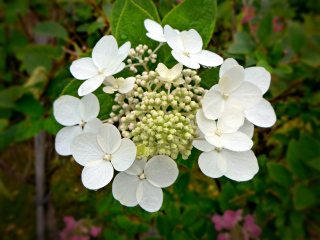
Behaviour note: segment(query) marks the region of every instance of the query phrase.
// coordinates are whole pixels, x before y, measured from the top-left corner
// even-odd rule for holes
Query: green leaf
[[[35,26],[32,31],[36,34],[44,35],[48,36],[64,38],[68,37],[68,33],[66,29],[60,24],[56,22],[42,22]]]
[[[268,62],[264,60],[260,60],[257,64],[257,66],[264,67],[268,72],[273,73],[274,69],[270,66]]]
[[[19,126],[19,124],[15,124],[15,125],[10,126],[2,132],[0,134],[0,151],[2,151],[4,149],[14,141],[15,137],[15,135]]]
[[[318,171],[320,171],[320,157],[316,158],[308,162],[307,161],[308,166],[309,166],[314,169]]]
[[[300,157],[303,161],[308,162],[320,156],[320,142],[307,133],[303,132],[301,134],[300,132],[299,145],[299,151]]]
[[[197,220],[199,212],[199,208],[197,207],[192,207],[188,209],[183,212],[182,219],[182,223],[184,227],[187,227],[191,225]]]
[[[0,133],[6,128],[8,124],[8,120],[6,119],[0,118]]]
[[[14,106],[14,101],[22,97],[22,96],[27,90],[24,88],[20,86],[14,86],[10,87],[1,91],[0,92],[0,107],[3,108],[13,108]]]
[[[17,101],[15,102],[14,106],[15,110],[16,110],[26,115],[33,117],[40,117],[44,114],[45,110],[41,103],[35,99],[33,95],[29,94],[24,96]]]
[[[289,40],[289,43],[291,47],[294,51],[296,53],[300,53],[302,49],[306,46],[307,38],[306,39],[306,34],[302,26],[297,23],[291,23],[289,26],[288,36]]]
[[[159,213],[158,213],[156,218],[156,222],[155,224],[158,231],[162,236],[166,236],[170,233],[170,229],[169,224],[166,218],[163,214]]]
[[[21,54],[27,54],[32,55],[49,57],[57,60],[61,58],[63,56],[63,52],[62,49],[58,49],[58,48],[51,45],[30,45],[24,48],[20,49],[19,49],[18,53]]]
[[[273,22],[272,15],[269,11],[269,13],[265,14],[259,23],[257,31],[257,36],[260,42],[262,42],[266,40],[271,34],[273,30]]]
[[[217,84],[219,80],[219,72],[220,68],[212,68],[208,69],[199,74],[199,76],[201,79],[200,85],[204,88],[206,89],[210,89],[213,85]]]
[[[146,30],[144,26],[144,20],[153,18],[144,10],[136,4],[131,0],[126,0],[124,8],[119,18],[119,19],[116,31],[116,38],[119,45],[121,45],[126,42],[130,40],[132,48],[141,44],[147,44],[150,48],[150,45],[154,45],[156,43],[146,36]]]
[[[117,0],[114,5],[111,12],[111,21],[110,19],[111,30],[114,36],[116,36],[118,22],[122,12],[123,12],[126,2],[126,0]],[[151,18],[148,19],[155,20],[156,22],[160,22],[159,16],[156,8],[153,2],[149,0],[133,0],[133,2],[143,9],[149,14],[150,14]]]
[[[24,54],[23,57],[23,62],[27,71],[30,75],[34,72],[33,71],[40,67],[43,67],[46,71],[50,72],[52,64],[50,57],[38,55],[32,54]]]
[[[126,230],[128,230],[130,228],[131,224],[131,223],[130,219],[125,216],[117,216],[116,221],[117,219],[117,222],[121,229]]]
[[[106,93],[102,91],[102,87],[99,88],[93,92],[97,97],[99,101],[100,105],[100,111],[98,117],[102,120],[109,118],[109,114],[111,113],[112,109],[112,107],[115,103],[113,99],[113,95],[107,94]],[[66,87],[62,92],[61,95],[70,95],[79,98],[78,94],[78,90],[83,81],[77,80],[78,79],[73,79]]]
[[[43,119],[39,118],[33,118],[25,120],[21,122],[20,122],[16,133],[15,136],[15,141],[20,142],[28,139],[31,138],[41,131],[43,127]]]
[[[87,30],[87,31],[89,35],[95,32],[99,29],[102,29],[105,25],[105,23],[103,22],[92,22],[94,23],[90,24]]]
[[[306,168],[306,167],[299,157],[299,146],[297,141],[293,140],[291,140],[288,147],[286,154],[286,158],[293,173],[298,177],[303,180],[307,179],[308,177],[308,171]]]
[[[232,53],[233,54],[248,54],[253,53],[254,49],[255,49],[255,45],[254,44],[250,42],[244,43],[238,43],[236,42],[229,47],[228,52]]]
[[[49,134],[56,135],[63,126],[60,125],[55,119],[52,113],[51,115],[44,120],[44,128]]]
[[[294,192],[294,204],[296,208],[298,210],[307,208],[311,206],[315,203],[316,199],[316,197],[310,189],[303,183],[300,183],[295,187]]]
[[[292,175],[290,172],[284,165],[276,163],[269,162],[267,165],[268,170],[271,178],[276,182],[281,185],[285,187],[290,187],[292,186],[294,182],[292,176]]]
[[[202,38],[203,42],[203,48],[206,48],[212,36],[214,29],[217,13],[217,4],[216,0],[196,0],[198,1],[190,0],[185,0],[182,2],[170,12],[166,15],[161,24],[162,26],[169,25],[174,29],[177,29],[181,31],[185,30],[194,29],[199,33]]]
[[[194,148],[191,151],[191,155],[189,156],[187,160],[184,160],[181,155],[180,153],[177,158],[178,159],[175,159],[176,162],[190,169],[192,169],[194,163],[198,157],[200,152],[198,149]]]
[[[181,174],[180,175],[176,181],[173,186],[175,194],[182,194],[187,188],[189,184],[190,180],[190,172],[186,172]]]

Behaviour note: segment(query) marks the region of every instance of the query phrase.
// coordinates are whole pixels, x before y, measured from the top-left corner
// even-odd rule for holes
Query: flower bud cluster
[[[136,82],[133,90],[125,94],[116,94],[115,101],[118,105],[113,105],[113,111],[110,115],[109,123],[119,122],[119,129],[122,133],[123,137],[132,139],[136,146],[142,146],[147,147],[150,156],[159,155],[166,155],[176,159],[180,153],[183,159],[187,159],[191,152],[193,140],[198,137],[197,129],[193,124],[197,110],[202,107],[202,98],[206,91],[199,85],[201,79],[195,72],[189,69],[183,70],[181,78],[185,79],[185,83],[177,87],[173,86],[167,86],[157,78],[159,76],[157,72],[152,71],[143,73],[136,76]]]
[[[156,62],[157,54],[153,53],[152,49],[149,49],[147,45],[144,45],[140,44],[134,49],[135,48],[130,49],[130,51],[128,57],[130,57],[127,61],[128,64],[131,65],[129,69],[134,73],[137,73],[138,71],[136,67],[135,66],[146,64],[150,61],[153,63],[155,63]]]

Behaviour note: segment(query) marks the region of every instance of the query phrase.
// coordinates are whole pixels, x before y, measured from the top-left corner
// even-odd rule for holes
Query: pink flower
[[[284,27],[285,26],[281,23],[280,23],[278,18],[276,17],[274,18],[273,19],[273,31],[278,32],[276,31],[281,31]]]
[[[99,236],[97,235],[103,230],[100,228],[96,227],[92,227],[91,231],[90,232],[91,236],[95,237]]]
[[[220,233],[217,238],[217,240],[231,240],[231,237],[229,233]]]
[[[241,9],[241,10],[244,14],[244,16],[241,22],[243,24],[244,24],[248,22],[255,17],[255,8],[250,6],[246,6]]]
[[[90,240],[90,237],[86,236],[74,236],[72,237],[71,237],[67,240]]]
[[[229,230],[231,229],[241,220],[242,210],[234,211],[228,210],[222,215],[224,216],[215,215],[212,217],[212,221],[215,223],[215,227],[217,231],[222,231],[220,230],[225,229]]]
[[[261,232],[261,230],[259,226],[255,224],[254,219],[255,218],[251,215],[246,215],[243,225],[243,232],[245,239],[246,240],[248,240],[250,238],[258,238],[260,236]]]

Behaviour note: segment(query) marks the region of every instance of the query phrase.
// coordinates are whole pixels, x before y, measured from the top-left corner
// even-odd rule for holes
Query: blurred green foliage
[[[261,239],[320,239],[320,227],[319,200],[320,194],[320,123],[320,67],[320,9],[318,1],[279,0],[261,1],[218,1],[212,0],[200,1],[186,0],[182,1],[166,0],[119,0],[115,2],[106,0],[13,0],[0,3],[0,107],[0,167],[0,230],[3,239],[35,239],[34,208],[34,158],[32,138],[44,128],[48,134],[49,149],[47,167],[47,189],[51,193],[48,205],[54,206],[55,216],[47,221],[57,221],[57,229],[63,229],[62,216],[71,215],[77,219],[89,218],[104,230],[99,239],[203,239],[216,239],[217,233],[210,219],[213,214],[220,214],[226,210],[243,209],[245,213],[253,213],[262,231]],[[143,21],[146,17],[180,30],[195,29],[200,33],[207,48],[227,58],[234,58],[243,66],[263,66],[272,74],[271,87],[264,97],[272,103],[279,121],[270,129],[256,128],[254,152],[258,157],[260,169],[252,181],[239,183],[223,177],[218,180],[205,177],[197,166],[197,152],[185,162],[181,161],[179,177],[173,186],[164,190],[164,204],[159,212],[150,214],[137,207],[128,209],[112,198],[111,185],[99,191],[89,191],[82,186],[80,178],[82,168],[69,158],[63,158],[54,154],[54,136],[62,126],[56,123],[52,114],[52,102],[62,94],[77,95],[77,89],[82,82],[73,79],[68,70],[71,62],[81,56],[90,56],[92,48],[102,35],[111,33],[117,38],[119,45],[129,40],[133,47],[141,43],[155,49],[157,43],[146,37]],[[218,81],[218,68],[200,70],[202,87],[209,88]],[[99,89],[95,92],[99,99],[102,108],[99,117],[104,118],[110,113],[113,102],[112,98]],[[170,66],[176,63],[169,53],[169,48],[165,46],[159,51],[158,59]]]

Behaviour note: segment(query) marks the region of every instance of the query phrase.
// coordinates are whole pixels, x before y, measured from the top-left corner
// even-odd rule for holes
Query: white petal
[[[162,35],[158,35],[150,33],[146,33],[147,36],[152,39],[159,42],[166,42],[166,40],[163,34]]]
[[[83,133],[81,134],[76,136],[72,142],[70,148],[72,154],[76,162],[83,166],[85,166],[89,163],[93,161],[100,160],[102,160],[105,154],[105,153],[101,148],[97,140],[97,134],[91,133]]]
[[[252,108],[245,110],[245,117],[251,122],[255,125],[261,127],[270,127],[274,125],[276,121],[276,115],[274,110],[272,106],[267,100],[263,99],[262,99],[259,104],[258,104]]]
[[[100,74],[94,77],[87,80],[80,86],[78,90],[78,94],[79,96],[83,96],[93,92],[94,91],[101,85],[104,80],[104,75]]]
[[[145,166],[146,164],[147,159],[144,156],[141,160],[135,159],[135,160],[131,166],[126,170],[124,171],[128,174],[137,176],[142,174]]]
[[[90,120],[86,123],[85,124],[83,128],[83,132],[85,132],[98,133],[98,129],[102,126],[103,123],[97,118],[94,118]]]
[[[81,176],[83,184],[86,188],[93,190],[96,190],[101,188],[105,186],[112,180],[114,172],[114,170],[110,162],[102,160],[98,160],[89,163],[85,166],[82,172]]]
[[[92,118],[96,118],[98,116],[100,109],[100,105],[97,97],[93,94],[88,94],[81,99],[80,110],[82,121],[86,122],[92,119]]]
[[[60,155],[65,156],[71,155],[70,147],[72,140],[73,142],[74,137],[82,133],[82,130],[80,126],[78,125],[79,126],[74,126],[66,127],[62,128],[57,134],[55,140],[55,148],[56,152]]]
[[[125,85],[121,86],[119,86],[119,92],[123,94],[130,92],[134,87],[134,86],[136,79],[135,77],[129,77],[125,79]]]
[[[217,124],[217,128],[223,133],[231,133],[236,131],[243,125],[244,121],[244,113],[243,109],[235,108],[229,108],[224,111],[222,115],[218,120]]]
[[[161,187],[162,188],[167,187],[173,184],[177,178],[179,173],[176,162],[169,157],[168,156],[158,155],[160,156],[155,156],[153,157],[146,163],[144,171],[145,176],[148,181],[153,185],[157,187]]]
[[[210,136],[215,134],[217,128],[216,125],[216,121],[212,120],[211,120],[205,117],[204,112],[202,109],[200,109],[197,111],[196,118],[197,124],[199,128],[205,135],[209,135]]]
[[[271,80],[271,75],[265,68],[261,67],[249,67],[251,68],[246,68],[245,71],[244,81],[247,81],[252,83],[259,87],[262,92],[262,94],[266,93],[269,88]]]
[[[174,50],[172,50],[171,53],[174,58],[179,62],[187,67],[194,69],[199,69],[200,67],[200,65],[194,60],[187,56],[182,53],[178,52]]]
[[[198,63],[204,66],[211,67],[215,67],[221,65],[223,62],[223,58],[216,54],[210,51],[205,50],[201,50],[200,52],[195,53],[191,53],[190,52],[189,57],[194,60]]]
[[[205,138],[207,142],[208,140],[208,142],[216,147],[220,148],[223,147],[223,142],[220,136],[219,136],[215,134],[214,135],[208,136],[206,134]]]
[[[92,53],[92,57],[93,61],[98,68],[100,69],[104,69],[108,66],[113,63],[117,56],[118,50],[118,46],[116,41],[114,37],[110,35],[109,36],[105,36],[100,39],[93,49]]]
[[[199,157],[198,161],[199,167],[204,174],[212,178],[217,178],[221,177],[225,173],[227,169],[227,165],[225,160],[221,157],[220,153],[214,150],[213,151],[207,152],[203,152]]]
[[[110,124],[104,124],[99,128],[98,132],[98,136],[97,138],[100,145],[103,150],[106,154],[112,154],[120,147],[121,141],[121,136],[119,131],[114,125]]]
[[[238,131],[233,133],[227,133],[223,134],[222,133],[220,137],[224,148],[234,151],[247,151],[251,149],[253,145],[253,143],[251,139],[245,134],[241,132]]]
[[[229,95],[229,98],[231,101],[235,101],[241,104],[244,109],[249,109],[257,105],[262,99],[262,95],[261,91],[258,87],[253,84],[249,82],[243,82],[241,86]]]
[[[128,169],[133,163],[135,159],[137,150],[135,145],[130,139],[124,138],[122,139],[121,140],[121,144],[119,148],[111,155],[111,161],[114,167],[117,171],[124,171]]]
[[[204,95],[203,100],[203,110],[206,117],[210,119],[215,120],[219,118],[222,114],[225,108],[225,101],[222,97],[222,94],[218,91],[216,89],[216,85],[215,85]]]
[[[121,61],[123,61],[128,55],[130,51],[131,45],[131,43],[129,41],[125,43],[118,49],[117,55],[119,55],[117,56],[121,55],[123,56]]]
[[[224,61],[221,66],[220,68],[219,75],[220,79],[224,74],[224,73],[232,67],[235,66],[239,65],[235,59],[229,58],[225,60]]]
[[[193,144],[194,147],[201,151],[207,152],[210,151],[214,150],[215,148],[214,146],[205,140],[194,140],[192,144]]]
[[[236,181],[247,181],[253,178],[254,175],[258,172],[259,168],[256,157],[252,151],[239,152],[235,152],[224,149],[221,152],[221,154],[226,161],[227,163],[227,170],[225,174],[224,175],[229,178]]]
[[[219,87],[221,92],[227,94],[228,94],[234,91],[239,88],[242,84],[244,80],[244,70],[242,66],[238,65],[236,66],[234,66],[226,71],[219,81]]]
[[[103,82],[103,84],[108,85],[106,86],[111,86],[115,85],[115,78],[112,76],[108,76],[107,78],[106,76]]]
[[[184,50],[188,52],[189,53],[197,53],[201,51],[203,44],[202,39],[198,32],[196,30],[192,29],[188,30],[190,31],[184,31],[180,33],[180,36],[183,42],[184,46]]]
[[[84,58],[83,58],[73,61],[70,67],[70,71],[73,76],[77,79],[81,80],[85,80],[93,77],[97,75],[98,73],[98,69],[97,67],[94,63],[92,59],[93,58],[86,57]]]
[[[244,124],[240,127],[238,131],[245,133],[248,137],[252,139],[254,132],[254,125],[247,120],[245,118]]]
[[[161,77],[163,78],[167,78],[169,73],[169,69],[162,63],[159,63],[156,70]]]
[[[183,65],[180,63],[176,64],[170,71],[170,75],[172,76],[172,79],[174,79],[178,77],[179,77],[179,76],[181,73],[183,69]]]
[[[167,42],[170,47],[174,50],[181,53],[184,51],[184,48],[182,40],[178,33],[168,25],[167,24],[164,28],[164,35]]]
[[[80,112],[79,105],[80,107],[80,101],[79,99],[72,96],[67,95],[63,95],[56,100],[54,101],[53,108],[53,113],[56,120],[61,124],[65,126],[71,126],[77,124],[81,121]]]
[[[106,86],[105,88],[104,86],[102,90],[106,93],[109,94],[113,94],[115,91],[115,89],[111,86]]]
[[[120,64],[116,70],[112,73],[114,75],[120,72],[124,69],[125,65],[126,64],[122,62],[121,64],[120,62]]]
[[[120,172],[122,173],[117,174],[113,181],[112,188],[112,192],[115,199],[119,201],[122,205],[130,207],[137,206],[138,202],[136,197],[137,189],[141,181],[138,176],[136,176],[130,175],[124,172]]]
[[[162,42],[166,42],[166,39],[164,37],[163,29],[161,25],[158,23],[149,19],[147,19],[144,21],[144,25],[145,27],[148,32],[146,35],[150,38],[156,41]]]
[[[161,188],[153,186],[152,184],[148,182],[149,181],[145,179],[141,181],[140,182],[140,183],[137,190],[137,194],[136,194],[139,205],[145,210],[149,212],[154,212],[158,211],[161,207],[163,200],[163,193]]]

